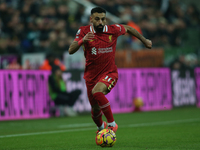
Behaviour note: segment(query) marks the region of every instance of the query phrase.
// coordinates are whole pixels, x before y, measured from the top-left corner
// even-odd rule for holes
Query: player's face
[[[93,13],[90,18],[90,21],[93,25],[96,32],[103,32],[103,29],[106,23],[106,14],[104,13],[99,13],[95,12],[97,13]]]

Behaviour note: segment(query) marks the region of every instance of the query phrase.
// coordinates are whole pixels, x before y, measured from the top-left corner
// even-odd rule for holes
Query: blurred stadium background
[[[123,112],[130,112],[134,110],[134,100],[138,98],[142,98],[144,102],[143,111],[169,109],[174,107],[189,106],[200,107],[200,67],[200,28],[200,2],[195,0],[107,0],[0,0],[0,70],[0,120],[32,118],[44,118],[49,117],[49,109],[54,106],[48,95],[47,80],[50,68],[44,67],[48,62],[48,56],[55,56],[59,63],[66,67],[63,77],[67,84],[67,88],[69,91],[77,88],[82,89],[83,93],[74,107],[75,110],[81,113],[88,112],[90,108],[87,98],[86,91],[83,78],[84,60],[83,51],[79,50],[76,54],[70,57],[67,51],[79,27],[84,25],[88,25],[91,8],[98,5],[107,10],[108,24],[120,23],[130,25],[136,29],[147,38],[151,39],[154,47],[150,50],[145,49],[141,42],[134,38],[127,35],[118,38],[116,57],[116,63],[119,69],[119,84],[108,97],[113,101],[114,112],[118,113]],[[128,86],[128,94],[124,92]]]
[[[142,150],[147,149],[156,150],[160,149],[171,150],[186,149],[199,150],[200,128],[200,114],[199,110],[200,106],[200,0],[195,0],[0,0],[0,150],[24,149],[36,150],[54,150],[69,149],[92,150],[101,148],[96,146],[94,138],[96,129],[90,115],[90,106],[83,77],[84,63],[84,56],[81,48],[75,55],[69,56],[67,51],[70,44],[74,39],[78,28],[83,25],[88,25],[91,8],[98,5],[107,10],[108,24],[120,23],[132,26],[147,38],[151,39],[154,47],[149,51],[136,39],[127,35],[118,38],[116,57],[116,63],[118,67],[119,75],[118,83],[115,87],[107,96],[110,102],[115,119],[120,127],[117,133],[117,141],[113,149],[133,149]],[[61,115],[61,111],[55,106],[49,95],[47,83],[51,68],[49,61],[53,57],[55,63],[61,66],[64,71],[63,78],[66,83],[68,92],[79,88],[82,93],[73,108],[80,115],[75,117],[52,117],[52,110],[56,111],[56,116]]]

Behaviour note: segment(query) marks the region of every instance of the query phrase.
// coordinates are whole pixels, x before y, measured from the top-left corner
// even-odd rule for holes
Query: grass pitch
[[[127,150],[200,150],[200,108],[180,108],[167,111],[143,112],[140,113],[114,114],[115,119],[119,126],[117,133],[117,140],[115,144],[112,148],[102,148],[104,149]],[[70,118],[71,117],[56,118],[33,120],[9,121],[4,121],[0,122],[0,150],[88,150],[103,149],[95,144],[95,136],[96,128],[90,116],[91,115],[81,115],[81,116]]]

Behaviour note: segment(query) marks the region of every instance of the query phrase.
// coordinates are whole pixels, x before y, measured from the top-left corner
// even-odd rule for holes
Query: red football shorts
[[[107,86],[108,90],[108,91],[112,91],[110,90],[115,86],[118,79],[118,74],[116,73],[109,73],[109,74],[102,76],[98,82],[102,82],[103,83]]]
[[[106,74],[102,76],[100,76],[102,77],[98,79],[100,80],[96,80],[98,81],[93,83],[87,82],[86,81],[87,92],[89,100],[91,105],[94,105],[98,103],[93,99],[92,90],[97,83],[100,82],[104,83],[107,87],[109,92],[110,91],[111,91],[112,88],[116,85],[118,78],[118,73],[109,73],[107,74]]]

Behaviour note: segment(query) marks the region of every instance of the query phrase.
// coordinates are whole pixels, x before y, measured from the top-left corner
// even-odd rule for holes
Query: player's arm
[[[73,41],[69,48],[68,52],[70,53],[68,54],[74,54],[77,50],[78,52],[78,50],[82,44],[83,44],[93,39],[95,35],[91,32],[88,32],[83,38],[78,41]]]
[[[126,25],[123,25],[127,33],[128,33],[133,36],[137,37],[145,46],[146,47],[150,49],[151,49],[152,45],[152,44],[151,40],[147,39],[143,36],[136,30],[130,26]]]

